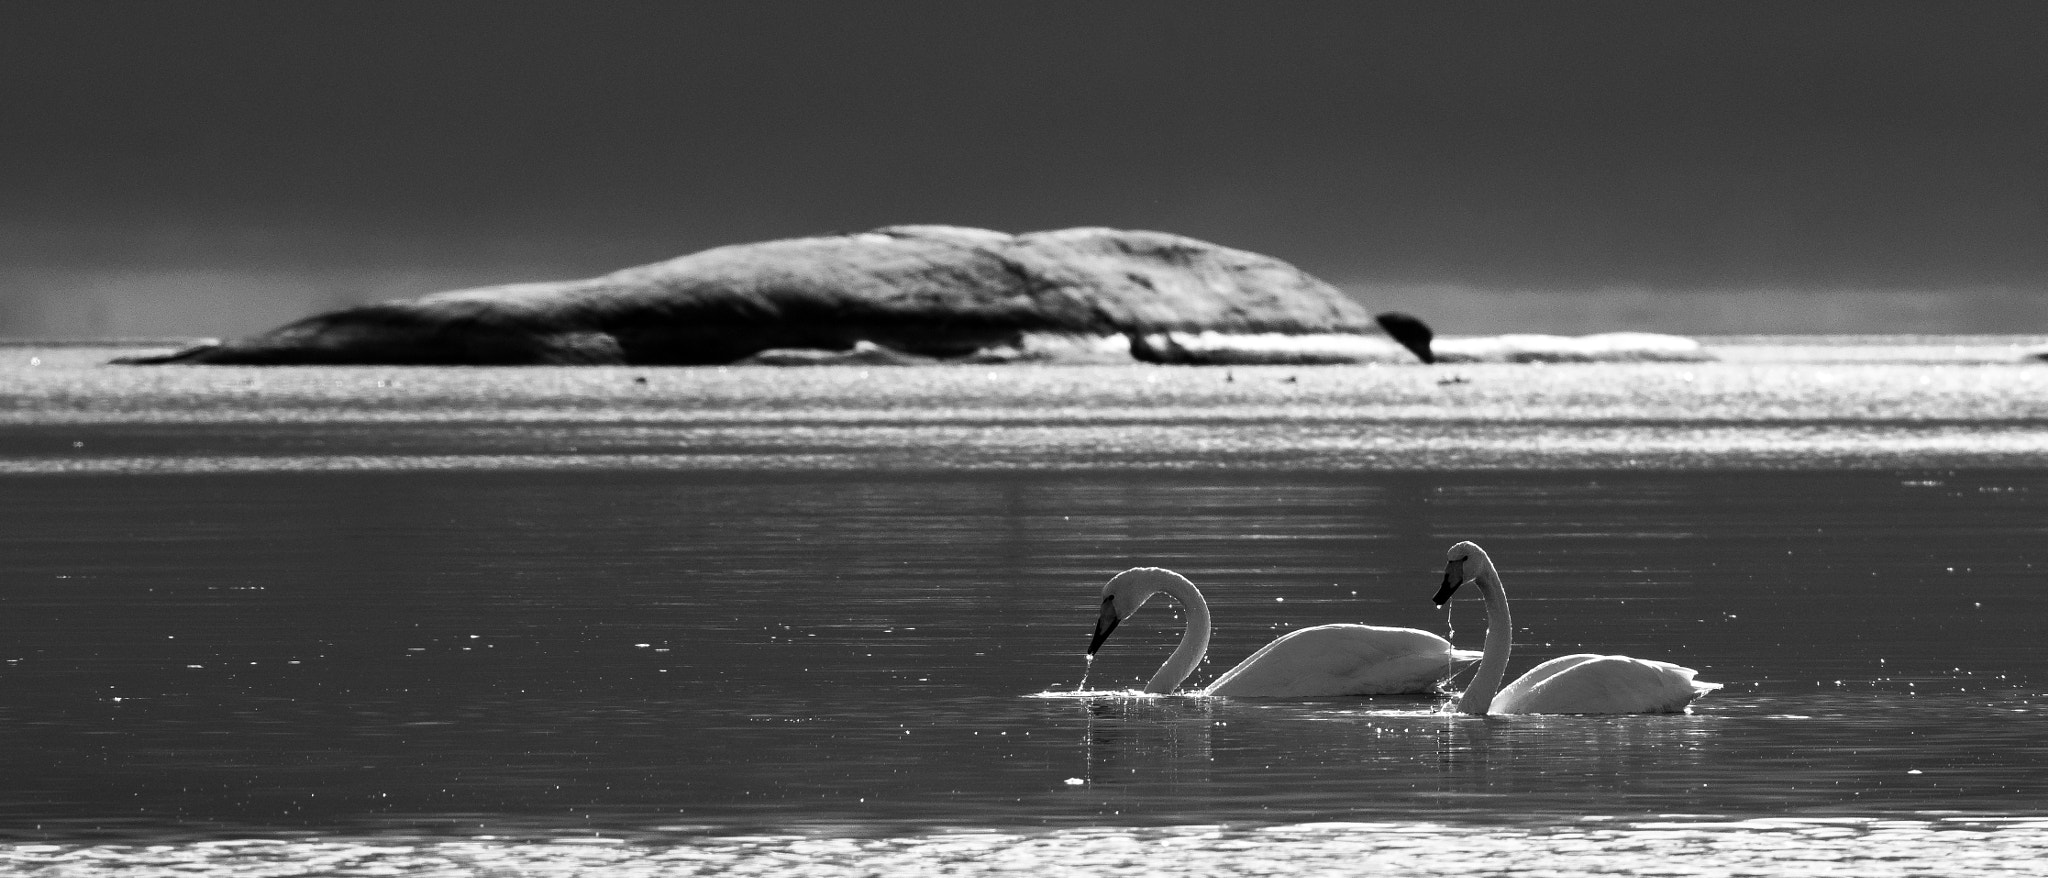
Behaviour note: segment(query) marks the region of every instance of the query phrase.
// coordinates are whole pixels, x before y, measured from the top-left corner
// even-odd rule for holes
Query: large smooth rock
[[[891,352],[914,359],[1025,359],[1052,349],[1101,351],[1106,340],[1122,355],[1171,362],[1204,362],[1200,347],[1175,341],[1209,334],[1341,336],[1349,340],[1348,361],[1428,359],[1428,328],[1398,317],[1387,325],[1403,338],[1391,339],[1371,313],[1324,282],[1273,258],[1167,233],[1080,228],[1017,235],[948,226],[897,226],[856,234],[771,241],[722,247],[586,280],[488,287],[350,308],[307,318],[263,334],[129,362],[243,364],[595,364],[690,365],[731,363],[772,351]]]

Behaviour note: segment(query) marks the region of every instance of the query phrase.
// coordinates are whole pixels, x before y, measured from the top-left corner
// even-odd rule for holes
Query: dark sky
[[[910,222],[947,222],[1013,231],[1092,224],[1163,229],[1276,255],[1369,297],[1376,288],[1575,292],[1821,291],[2043,298],[2048,277],[2048,3],[1674,3],[732,2],[120,2],[8,0],[0,19],[0,332],[134,331],[140,314],[178,331],[244,332],[278,315],[206,293],[141,308],[150,276],[238,276],[256,297],[260,277],[283,278],[285,309],[469,283],[590,274],[726,243]]]

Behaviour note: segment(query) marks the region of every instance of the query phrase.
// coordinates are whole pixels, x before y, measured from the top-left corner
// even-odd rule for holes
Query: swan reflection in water
[[[1669,663],[1609,655],[1581,654],[1562,656],[1542,663],[1505,687],[1501,687],[1511,652],[1512,622],[1506,597],[1495,566],[1485,551],[1468,540],[1449,549],[1447,570],[1433,601],[1443,607],[1463,583],[1472,581],[1486,599],[1488,621],[1481,664],[1472,682],[1458,700],[1458,710],[1469,715],[1508,714],[1628,714],[1685,712],[1692,701],[1721,686],[1695,680],[1696,670]]]
[[[1092,787],[1127,787],[1136,792],[1141,788],[1160,793],[1206,789],[1215,782],[1213,744],[1216,702],[1206,699],[1166,699],[1119,697],[1095,697],[1084,699],[1083,780]]]
[[[1440,683],[1480,658],[1477,652],[1455,649],[1443,637],[1416,629],[1350,624],[1328,624],[1293,631],[1270,643],[1193,694],[1232,697],[1306,698],[1331,696],[1424,694],[1436,692]],[[1206,599],[1187,578],[1164,568],[1138,567],[1117,574],[1102,588],[1100,613],[1087,651],[1090,661],[1119,623],[1136,612],[1161,592],[1177,600],[1187,612],[1187,625],[1177,646],[1144,687],[1146,694],[1174,693],[1205,657],[1211,634],[1211,618]]]
[[[1522,715],[1508,721],[1485,721],[1450,713],[1440,714],[1432,733],[1438,794],[1447,804],[1464,797],[1517,796],[1532,809],[1554,808],[1562,812],[1589,808],[1627,811],[1635,797],[1664,800],[1666,807],[1685,807],[1685,798],[1696,796],[1701,804],[1740,786],[1766,783],[1746,770],[1731,770],[1726,753],[1715,754],[1724,723],[1716,717],[1692,714],[1588,716]],[[1702,777],[1712,777],[1712,788],[1699,784]],[[1768,789],[1758,798],[1771,802]]]

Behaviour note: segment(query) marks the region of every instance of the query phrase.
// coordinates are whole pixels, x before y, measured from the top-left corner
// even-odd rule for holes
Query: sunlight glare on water
[[[1247,829],[1199,826],[1135,830],[1103,828],[1032,834],[974,831],[903,837],[776,835],[718,838],[679,844],[602,839],[523,842],[484,838],[207,842],[185,845],[21,845],[0,849],[0,869],[23,875],[95,874],[100,870],[265,877],[310,868],[335,876],[520,874],[636,876],[798,874],[811,876],[1098,875],[1107,872],[1133,876],[1359,874],[1463,877],[1478,874],[1607,874],[1713,876],[1772,874],[1874,878],[1929,874],[1928,864],[1938,863],[1940,875],[2041,875],[2039,861],[2048,856],[2048,820],[1909,819],[1608,822],[1594,819],[1548,829],[1420,823],[1323,823]]]
[[[109,367],[77,358],[13,372],[0,413],[0,472],[174,472],[481,469],[684,469],[813,471],[1163,469],[1293,470],[1644,468],[1836,469],[1910,465],[2030,466],[2048,455],[2048,368],[2021,362],[1845,361],[1514,365],[1184,368],[1137,366],[970,368],[359,368]]]

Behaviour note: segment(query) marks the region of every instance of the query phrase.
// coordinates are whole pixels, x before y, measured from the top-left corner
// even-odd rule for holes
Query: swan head
[[[1477,580],[1482,567],[1491,563],[1483,549],[1469,541],[1460,541],[1447,551],[1448,562],[1441,585],[1433,598],[1433,602],[1440,607],[1446,604],[1458,588],[1467,581]]]
[[[1135,613],[1153,596],[1166,590],[1171,583],[1194,588],[1185,578],[1172,571],[1155,567],[1141,567],[1128,569],[1111,578],[1102,589],[1101,608],[1087,654],[1093,656],[1121,621]]]

